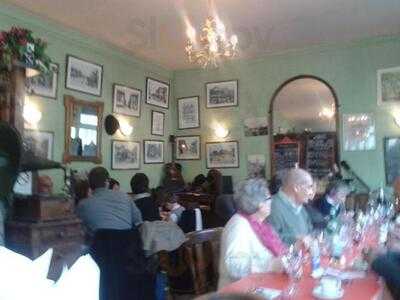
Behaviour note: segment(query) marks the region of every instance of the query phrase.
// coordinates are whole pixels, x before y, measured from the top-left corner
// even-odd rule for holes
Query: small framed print
[[[97,96],[101,96],[102,90],[103,66],[81,59],[71,55],[67,55],[67,65],[65,86],[69,89]]]
[[[194,96],[192,97],[187,97],[178,99],[178,129],[200,128],[199,109],[199,96]]]
[[[31,130],[24,129],[24,141],[27,146],[27,148],[31,150],[36,156],[47,159],[52,160],[53,158],[54,132]]]
[[[213,168],[239,168],[239,150],[237,141],[227,141],[225,142],[212,142],[206,143],[206,166],[208,169]]]
[[[383,104],[400,104],[400,66],[396,67],[378,70],[377,73],[377,89],[378,105]]]
[[[163,136],[164,134],[164,124],[165,114],[162,112],[155,111],[151,111],[151,134],[154,135]]]
[[[229,80],[231,81],[211,82],[206,84],[206,108],[216,108],[223,107],[238,106],[238,80]]]
[[[113,93],[113,112],[119,114],[137,117],[140,117],[141,101],[141,90],[121,85],[117,84],[114,84]]]
[[[58,79],[59,68],[58,64],[52,63],[50,65],[50,69],[48,73],[41,73],[37,75],[32,77],[28,77],[26,80],[27,88],[27,92],[33,95],[35,95],[53,99],[57,99],[57,95]]]
[[[176,156],[175,156],[177,160],[199,160],[200,158],[200,151],[201,145],[200,140],[200,136],[196,135],[194,136],[179,136],[175,137],[175,144]]]
[[[112,163],[111,168],[117,170],[129,170],[140,169],[140,149],[141,147],[140,142],[129,141],[125,141],[113,140],[112,143]]]
[[[145,140],[143,141],[144,145],[144,163],[147,164],[151,164],[164,163],[164,143],[163,141],[155,140]]]
[[[152,78],[147,77],[146,82],[146,103],[152,105],[168,109],[169,105],[169,84]]]

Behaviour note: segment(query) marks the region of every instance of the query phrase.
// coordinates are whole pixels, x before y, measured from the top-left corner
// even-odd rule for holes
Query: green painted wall
[[[212,131],[212,122],[222,122],[230,129],[230,134],[226,140],[238,140],[240,149],[240,169],[223,169],[224,174],[233,175],[235,181],[245,178],[247,173],[247,156],[251,154],[265,154],[267,158],[267,169],[269,169],[269,136],[249,137],[244,137],[243,120],[251,116],[258,117],[267,115],[271,98],[275,90],[286,80],[297,75],[306,74],[317,76],[327,81],[336,91],[340,105],[339,112],[340,117],[345,113],[356,113],[369,112],[373,113],[376,119],[377,145],[376,150],[370,151],[345,152],[341,149],[339,158],[347,160],[357,173],[372,187],[378,187],[384,180],[383,137],[396,135],[400,136],[400,129],[396,127],[391,116],[391,112],[393,108],[377,106],[376,77],[376,69],[400,66],[400,37],[371,39],[339,46],[331,45],[267,56],[260,59],[244,60],[228,63],[216,70],[188,70],[175,72],[175,94],[177,98],[192,95],[200,95],[201,119],[202,128],[190,130],[177,130],[176,135],[201,134],[202,140],[202,158],[204,158],[205,150],[204,142],[211,141],[216,141]],[[231,108],[205,109],[205,82],[218,81],[238,78],[239,82],[239,106]],[[204,159],[197,161],[183,163],[185,179],[191,180],[198,173],[207,171]]]
[[[171,119],[170,113],[175,107],[166,110],[144,104],[146,75],[165,81],[171,81],[173,73],[169,71],[150,63],[141,61],[119,51],[106,44],[94,39],[89,38],[78,33],[41,19],[15,8],[0,3],[0,30],[7,30],[12,26],[21,26],[31,29],[35,36],[45,39],[48,43],[48,53],[54,62],[59,63],[60,71],[58,79],[58,96],[56,100],[34,97],[30,99],[40,107],[43,115],[42,119],[38,125],[38,129],[54,132],[55,137],[53,158],[57,161],[61,161],[64,148],[64,113],[63,96],[67,94],[83,100],[104,102],[104,116],[112,112],[112,86],[114,82],[134,87],[142,90],[142,105],[140,118],[129,118],[135,130],[129,140],[140,141],[144,139],[161,139],[156,136],[151,136],[150,131],[151,113],[152,109],[166,112],[164,141],[166,141],[176,125],[175,119]],[[101,98],[65,89],[66,54],[72,54],[78,57],[103,65],[103,90]],[[111,137],[103,131],[102,142],[103,166],[111,170],[111,139],[129,139],[117,134]],[[162,165],[144,165],[142,159],[140,172],[145,172],[150,177],[151,185],[156,187],[159,183]],[[124,171],[116,171],[110,170],[111,175],[121,182],[124,190],[130,190],[129,181],[135,171],[130,170]],[[63,182],[61,171],[54,170],[50,172],[54,179],[56,190],[60,191]],[[95,165],[91,163],[72,163],[69,167],[80,170],[88,170]],[[168,161],[170,157],[168,143],[165,143],[165,157]],[[171,95],[174,95],[171,86]]]

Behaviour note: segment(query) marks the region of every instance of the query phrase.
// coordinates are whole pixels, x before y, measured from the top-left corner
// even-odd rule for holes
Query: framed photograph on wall
[[[116,113],[129,116],[140,117],[141,101],[141,90],[121,85],[118,84],[114,84],[113,89],[113,112]]]
[[[81,59],[71,55],[67,55],[67,64],[65,86],[69,89],[93,95],[97,96],[101,96],[102,92],[102,88],[103,66]]]
[[[164,163],[164,143],[163,141],[155,140],[145,140],[143,141],[144,145],[144,163],[147,164],[151,164]]]
[[[168,109],[169,105],[169,84],[149,77],[148,77],[146,79],[146,103],[152,105]]]
[[[26,78],[27,92],[30,94],[44,97],[53,99],[57,99],[57,95],[58,77],[59,68],[58,64],[52,63],[50,65],[50,71],[47,73],[40,73],[35,76]]]
[[[180,98],[176,100],[178,100],[178,129],[200,128],[199,109],[199,96],[195,96],[191,97]]]
[[[112,140],[112,161],[111,168],[117,170],[140,169],[140,150],[141,146],[140,142],[128,141]]]
[[[394,67],[392,68],[382,69],[377,71],[377,91],[378,105],[383,104],[400,104],[400,67]]]
[[[357,114],[343,114],[343,147],[344,151],[363,151],[374,150],[376,147],[375,121],[372,113],[359,113]]]
[[[51,160],[53,159],[54,132],[44,131],[30,130],[24,129],[24,141],[29,149],[37,156],[43,158]]]
[[[227,141],[225,142],[210,142],[206,143],[206,166],[208,169],[213,168],[239,168],[239,149],[237,141]]]
[[[163,112],[155,111],[151,111],[151,134],[154,135],[163,136],[164,134],[164,125],[165,115]]]
[[[227,107],[234,106],[238,106],[238,80],[229,80],[231,81],[226,81],[206,83],[206,107],[209,108]]]
[[[400,137],[384,137],[384,153],[385,173],[386,181],[387,185],[392,185],[394,181],[400,174]]]
[[[201,145],[200,138],[199,134],[194,136],[176,136],[175,139],[175,146],[176,156],[175,156],[177,160],[199,160],[200,158],[200,153]]]

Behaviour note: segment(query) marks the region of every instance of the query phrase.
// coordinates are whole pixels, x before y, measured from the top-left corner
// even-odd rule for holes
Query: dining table
[[[256,289],[261,288],[275,289],[283,292],[289,287],[290,280],[287,274],[283,273],[260,273],[252,274],[228,285],[219,290],[220,293],[253,293]],[[362,278],[353,279],[346,282],[342,281],[342,286],[344,293],[342,300],[377,300],[381,299],[384,292],[384,285],[376,274],[369,270],[367,270]],[[311,264],[309,260],[303,264],[303,274],[296,284],[296,293],[289,299],[300,299],[304,300],[313,299],[319,299],[313,296],[313,289],[319,285],[319,279],[311,276]],[[377,243],[376,234],[369,231],[361,244],[353,245],[347,249],[343,255],[345,264],[339,267],[336,264],[333,268],[337,267],[337,270],[344,272],[351,271],[350,267],[356,259],[360,259],[363,249],[367,247],[376,247]],[[325,268],[332,267],[332,261],[328,255],[321,258],[321,266]]]

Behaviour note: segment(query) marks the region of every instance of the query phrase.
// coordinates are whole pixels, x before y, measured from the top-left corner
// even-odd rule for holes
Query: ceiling
[[[213,0],[216,12],[227,27],[227,31],[238,34],[240,50],[239,58],[254,58],[273,53],[327,43],[341,43],[376,36],[400,34],[400,0],[257,0]],[[207,0],[148,0],[144,1],[124,0],[6,0],[7,2],[85,34],[107,42],[136,57],[148,60],[174,70],[194,67],[188,63],[184,51],[186,40],[184,19],[188,20],[197,29],[202,25],[208,13]]]
[[[290,128],[295,128],[300,132],[307,128],[313,131],[336,131],[336,126],[335,117],[329,118],[318,116],[325,108],[331,111],[335,111],[335,100],[328,86],[320,81],[310,78],[302,78],[290,82],[282,88],[275,98],[273,103],[274,123],[274,132],[279,132],[279,126],[289,124]]]

